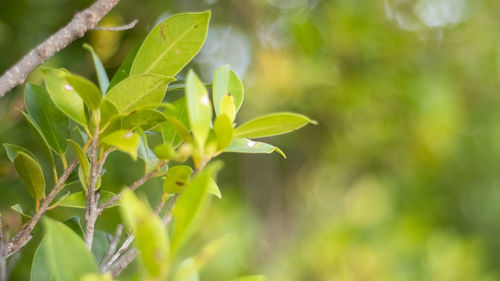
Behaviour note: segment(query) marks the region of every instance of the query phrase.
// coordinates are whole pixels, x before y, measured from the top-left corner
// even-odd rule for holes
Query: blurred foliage
[[[500,185],[497,174],[500,167],[500,147],[496,140],[500,122],[499,38],[498,33],[500,2],[491,0],[386,0],[364,1],[340,0],[233,0],[177,1],[152,0],[148,1],[122,1],[105,21],[110,24],[126,23],[136,18],[140,21],[135,29],[117,34],[94,30],[48,61],[46,65],[69,68],[72,72],[95,79],[91,59],[81,46],[83,42],[92,43],[104,60],[109,73],[113,73],[124,57],[160,19],[177,12],[210,9],[214,12],[206,45],[191,67],[200,71],[205,81],[210,81],[216,65],[230,64],[245,81],[247,104],[241,109],[242,121],[272,110],[290,109],[307,114],[320,123],[287,137],[272,139],[290,157],[284,160],[277,154],[262,162],[263,156],[225,156],[226,168],[219,177],[223,200],[215,202],[203,231],[190,246],[194,250],[221,234],[235,232],[234,245],[223,250],[202,273],[204,280],[223,280],[239,275],[262,271],[273,281],[288,280],[499,280],[500,248]],[[68,21],[75,11],[87,6],[93,1],[44,1],[25,0],[3,2],[0,14],[0,68],[6,69],[30,49]],[[0,141],[18,144],[40,150],[34,135],[24,135],[29,130],[15,107],[23,107],[20,88],[0,101]],[[139,177],[139,164],[116,154],[105,167],[111,176],[101,185],[114,192]],[[0,164],[0,202],[5,209],[12,200],[28,203],[29,197],[3,153]],[[14,270],[15,280],[25,280],[31,261],[22,259]],[[144,191],[157,203],[162,183],[154,181]],[[6,221],[13,232],[19,226],[20,218],[13,214]],[[29,80],[41,83],[41,75],[37,70]],[[71,217],[69,211],[50,214],[59,217]],[[111,231],[112,224],[103,223],[97,227]],[[36,241],[24,250],[33,252]],[[117,212],[106,215],[111,223]]]

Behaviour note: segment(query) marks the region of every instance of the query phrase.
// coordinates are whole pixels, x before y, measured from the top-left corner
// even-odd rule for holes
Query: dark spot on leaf
[[[164,28],[165,30],[165,25],[163,24],[161,27],[160,31],[161,35],[161,36],[165,42],[166,39],[165,31]]]
[[[228,92],[227,94],[228,96],[232,96],[232,94]]]
[[[198,25],[196,25],[195,24],[194,29],[197,29],[198,27]]]
[[[180,186],[184,186],[186,184],[183,182],[177,181],[176,184]]]

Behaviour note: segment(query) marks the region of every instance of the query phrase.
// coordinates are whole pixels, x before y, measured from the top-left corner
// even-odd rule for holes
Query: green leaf
[[[167,120],[167,117],[161,112],[157,110],[148,108],[144,108],[142,109],[138,109],[123,117],[122,124],[122,129],[128,130],[132,130],[140,127],[144,130],[148,130]]]
[[[77,94],[81,97],[84,103],[93,111],[99,108],[102,97],[100,90],[90,81],[80,76],[68,73],[67,72],[66,79],[73,88]]]
[[[284,134],[298,129],[309,123],[317,124],[304,115],[286,112],[281,113],[275,113],[259,117],[247,122],[236,128],[235,133],[235,137],[258,138]]]
[[[31,196],[37,201],[41,199],[45,198],[45,181],[42,170],[40,165],[35,158],[24,152],[18,151],[16,156],[14,160],[14,163],[16,170]]]
[[[220,200],[222,197],[222,195],[218,186],[216,182],[213,178],[210,178],[209,181],[208,185],[207,192],[219,198]]]
[[[233,279],[230,281],[265,281],[265,276],[261,275],[253,275],[251,276],[246,276]]]
[[[109,246],[108,234],[106,232],[100,231],[95,231],[94,233],[94,237],[92,245],[92,253],[93,253],[95,258],[96,258],[97,263],[101,263],[102,259],[106,253]],[[110,281],[112,280],[111,278]]]
[[[82,277],[79,281],[115,281],[112,277],[111,273],[109,272],[102,274],[87,274]],[[130,280],[134,280],[136,279],[132,279]]]
[[[172,102],[174,109],[166,108],[164,112],[169,118],[174,118],[180,121],[184,126],[187,130],[189,127],[189,121],[187,112],[186,101],[185,96]],[[175,148],[182,142],[182,138],[179,134],[176,128],[168,118],[167,121],[162,123],[161,128],[163,139],[165,143],[169,143]]]
[[[89,51],[91,53],[94,64],[96,71],[97,76],[100,86],[102,94],[106,93],[107,90],[109,85],[109,79],[106,73],[104,66],[95,52],[92,46],[88,44],[84,44],[83,47]]]
[[[210,11],[199,13],[192,13],[178,14],[168,18],[154,28],[145,40],[138,52],[130,71],[131,75],[150,73],[154,73],[174,77],[199,51],[204,43],[208,30],[208,26],[210,18]]]
[[[216,136],[217,142],[217,149],[220,151],[227,147],[230,143],[233,137],[233,126],[231,121],[227,114],[223,113],[217,117],[214,123],[214,131]]]
[[[108,92],[106,97],[112,102],[120,113],[128,113],[143,105],[156,104],[161,103],[165,93],[168,83],[174,81],[174,78],[152,74],[146,74],[142,75],[130,76],[121,81]]]
[[[137,159],[137,151],[140,144],[140,140],[138,135],[132,131],[124,130],[119,130],[108,135],[102,138],[101,141],[106,144],[116,147],[119,150],[124,152],[128,154],[135,160]]]
[[[171,257],[174,257],[180,249],[187,241],[195,230],[206,211],[208,204],[207,192],[211,178],[213,178],[221,167],[221,162],[214,162],[196,175],[181,194],[174,208],[172,213],[175,221],[173,229],[171,244]]]
[[[32,280],[52,280],[50,279],[37,279],[40,272],[50,278],[51,273],[54,281],[77,281],[86,274],[91,273],[99,273],[98,268],[91,253],[87,248],[82,239],[68,227],[64,224],[48,218],[44,218],[44,223],[46,231],[45,237],[38,247],[33,263],[31,275]]]
[[[24,95],[26,107],[30,118],[38,127],[49,145],[57,154],[61,155],[66,151],[67,145],[67,140],[70,136],[70,120],[58,108],[51,99],[47,91],[43,87],[33,84],[28,83],[25,89]]]
[[[25,148],[24,147],[12,144],[4,143],[3,145],[7,155],[9,159],[13,164],[16,157],[17,157],[19,152],[22,152],[27,154],[33,158],[35,158],[35,157],[30,151]]]
[[[55,105],[65,114],[76,122],[85,127],[87,122],[85,112],[83,100],[75,91],[66,79],[67,71],[53,68],[44,68],[42,71],[47,89],[50,96]]]
[[[269,154],[275,151],[282,155],[286,159],[286,155],[280,149],[272,145],[260,142],[256,142],[249,139],[243,138],[237,138],[232,140],[229,146],[224,150],[225,152],[246,153],[265,153]]]
[[[164,182],[163,187],[165,193],[172,194],[180,192],[189,184],[191,175],[193,171],[191,167],[184,165],[180,165],[176,166],[170,167],[166,174],[164,178]]]
[[[143,130],[139,128],[137,132],[140,138],[140,145],[138,151],[138,157],[144,160],[145,164],[145,173],[149,173],[153,171],[156,167],[158,163],[159,160],[157,156],[153,153],[148,144],[148,139],[146,134]]]
[[[73,193],[65,197],[59,201],[58,200],[58,205],[60,206],[74,208],[78,208],[85,209],[86,207],[86,192],[83,191],[79,192]],[[112,198],[115,194],[111,192],[103,190],[102,190],[98,193],[100,193],[99,203],[103,203],[106,202]],[[118,206],[121,202],[119,199],[115,204],[111,205],[110,207]]]
[[[226,94],[222,99],[220,103],[220,111],[219,115],[222,114],[226,114],[230,118],[231,122],[234,121],[236,114],[236,110],[233,96],[230,94]]]
[[[188,113],[191,129],[198,144],[198,145],[203,146],[208,136],[211,125],[212,115],[212,110],[209,97],[207,90],[203,84],[192,70],[190,70],[187,76],[186,99]]]
[[[21,215],[22,220],[23,224],[24,224],[30,221],[32,217],[29,215],[25,214],[22,208],[19,204],[16,204],[10,207],[10,208],[16,212]]]
[[[84,239],[84,234],[83,229],[80,222],[80,217],[76,216],[73,216],[67,220],[63,221],[63,223],[76,233],[81,239]]]
[[[101,120],[101,128],[109,122],[114,117],[120,114],[120,113],[117,108],[111,101],[106,98],[103,98],[100,106]],[[121,128],[121,124],[120,122],[120,126]]]
[[[129,76],[132,65],[133,62],[142,44],[138,44],[127,56],[123,61],[122,63],[114,75],[108,87],[107,91],[108,91],[121,81]]]
[[[227,110],[222,110],[222,106],[221,104],[225,96],[233,98],[234,104],[234,112],[237,113],[242,104],[244,97],[244,90],[243,85],[241,81],[234,71],[230,69],[229,65],[225,65],[217,68],[214,74],[213,91],[214,107],[218,116],[222,112]]]
[[[154,153],[159,159],[166,160],[176,159],[178,156],[178,155],[170,143],[163,143],[165,144],[161,144],[156,147],[155,148]]]
[[[186,258],[181,262],[174,278],[174,281],[200,281],[200,279],[196,264],[194,259],[192,258]]]
[[[40,128],[35,123],[29,115],[24,112],[21,111],[25,120],[28,124],[32,130],[36,137],[44,153],[49,160],[49,161],[52,166],[52,167],[56,167],[55,164],[54,155],[53,157],[52,151],[48,142],[46,138],[43,134]]]
[[[82,167],[84,174],[87,178],[90,174],[90,165],[87,157],[81,146],[76,142],[70,139],[68,140],[72,145],[74,150],[81,167]]]
[[[135,195],[132,191],[125,189],[123,195],[123,206],[121,209],[125,222],[131,227],[135,236],[135,242],[140,253],[139,257],[143,266],[146,270],[149,276],[158,278],[154,280],[164,280],[167,272],[168,266],[169,243],[166,229],[161,220],[146,204],[137,199]]]

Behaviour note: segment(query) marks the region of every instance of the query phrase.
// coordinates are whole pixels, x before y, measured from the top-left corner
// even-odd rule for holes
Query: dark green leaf
[[[27,113],[21,112],[22,113],[25,120],[28,124],[32,130],[36,137],[44,153],[49,160],[50,164],[55,168],[55,162],[53,154],[49,144],[46,138],[43,134],[40,128],[35,123]]]
[[[16,156],[14,160],[14,163],[16,170],[31,196],[37,201],[41,199],[45,198],[45,181],[42,170],[40,165],[35,158],[24,152],[18,151]]]
[[[80,222],[80,218],[77,216],[73,216],[67,220],[63,221],[63,223],[76,233],[81,239],[84,239],[84,234],[83,229]]]
[[[205,40],[208,30],[208,26],[210,18],[210,11],[199,13],[193,13],[179,14],[168,18],[153,29],[145,40],[138,52],[130,71],[131,75],[153,73],[174,77],[200,50]]]
[[[129,76],[131,67],[134,60],[142,44],[138,44],[127,56],[123,61],[122,63],[112,78],[107,90],[108,91],[117,84],[121,81]]]

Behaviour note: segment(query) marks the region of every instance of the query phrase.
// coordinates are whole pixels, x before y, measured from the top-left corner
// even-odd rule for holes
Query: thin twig
[[[123,31],[128,30],[134,28],[138,21],[136,18],[135,20],[134,20],[128,24],[120,26],[114,27],[110,27],[98,26],[93,29],[93,30],[104,31]]]
[[[120,0],[98,0],[88,8],[80,12],[75,13],[74,17],[70,22],[32,50],[0,77],[0,98],[6,93],[16,86],[22,84],[33,70],[48,59],[75,40],[82,37],[89,30],[94,29],[97,24]]]
[[[66,181],[78,163],[78,161],[74,161],[74,162],[70,164],[68,168],[64,170],[63,174],[62,174],[57,183],[46,197],[41,205],[39,210],[32,218],[9,242],[3,254],[3,258],[5,259],[12,255],[27,244],[31,238],[31,233],[36,225],[40,219],[45,213],[56,196],[63,188]]]
[[[115,262],[129,247],[135,238],[134,235],[130,234],[128,234],[125,240],[120,247],[116,252],[109,260],[104,267],[103,266],[102,272],[106,272],[107,271],[113,266]]]
[[[85,215],[86,221],[85,242],[88,248],[91,249],[94,235],[95,225],[98,215],[98,203],[99,195],[96,191],[96,184],[100,173],[99,168],[103,166],[98,163],[98,150],[99,126],[96,126],[92,137],[92,141],[90,149],[91,151],[91,167],[90,178],[88,187],[88,191],[86,201],[86,213]]]

